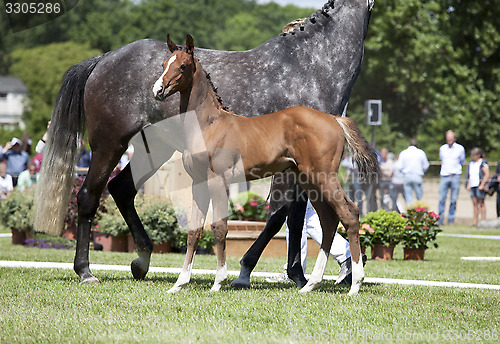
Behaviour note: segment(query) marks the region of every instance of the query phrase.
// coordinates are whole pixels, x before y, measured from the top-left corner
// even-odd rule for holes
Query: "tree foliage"
[[[468,148],[479,145],[488,151],[500,149],[498,138],[500,127],[500,104],[498,98],[500,87],[500,53],[499,49],[500,31],[497,18],[500,13],[500,6],[493,1],[474,2],[459,0],[387,0],[376,2],[366,43],[365,58],[362,72],[353,93],[356,111],[360,112],[363,99],[378,98],[384,101],[384,112],[392,130],[403,133],[407,137],[416,136],[432,157],[437,158],[437,149],[444,141],[444,132],[449,129],[455,130],[460,141]]]

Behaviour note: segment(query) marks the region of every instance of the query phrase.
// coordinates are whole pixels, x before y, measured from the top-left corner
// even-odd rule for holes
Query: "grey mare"
[[[91,223],[95,215],[101,194],[112,172],[132,137],[151,124],[179,113],[179,97],[172,97],[162,103],[151,97],[151,88],[163,70],[162,63],[169,52],[166,43],[148,39],[134,42],[107,53],[82,62],[72,67],[66,74],[54,108],[37,196],[35,223],[36,229],[50,233],[60,233],[72,182],[73,165],[77,150],[77,141],[87,125],[89,141],[93,154],[88,174],[78,197],[78,233],[74,269],[84,283],[98,282],[89,269],[89,246]],[[224,102],[235,112],[255,116],[297,105],[307,106],[332,114],[343,114],[355,81],[360,71],[372,0],[331,0],[290,33],[277,36],[251,50],[236,52],[195,49],[195,53],[210,76]],[[270,211],[265,229],[241,260],[241,274],[232,284],[236,287],[250,287],[250,275],[267,243],[279,231],[287,216],[290,230],[290,241],[288,273],[300,288],[306,283],[300,264],[300,240],[307,198],[294,182],[273,183]],[[134,278],[143,280],[149,268],[152,244],[142,225],[134,207],[137,179],[144,182],[157,171],[153,169],[141,176],[133,176],[130,166],[136,163],[134,157],[130,164],[107,185],[133,235],[138,255],[131,267]],[[174,147],[164,147],[166,157],[174,153]],[[294,180],[284,177],[281,181]]]

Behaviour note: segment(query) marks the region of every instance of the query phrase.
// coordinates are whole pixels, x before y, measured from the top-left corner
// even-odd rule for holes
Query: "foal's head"
[[[178,48],[174,42],[170,38],[167,34],[167,42],[169,49],[172,53],[163,63],[163,73],[155,83],[153,89],[154,96],[158,100],[164,100],[169,96],[179,91],[181,92],[186,89],[191,85],[194,73],[196,69],[193,52],[194,48],[193,38],[188,33],[186,40],[186,47],[183,49]]]

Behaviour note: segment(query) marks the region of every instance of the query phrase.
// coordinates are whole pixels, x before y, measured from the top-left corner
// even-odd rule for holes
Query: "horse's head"
[[[155,83],[153,88],[153,92],[156,99],[161,101],[166,99],[169,96],[179,91],[181,92],[186,89],[191,85],[195,69],[195,64],[193,52],[194,50],[194,44],[193,39],[188,33],[186,40],[186,45],[185,49],[179,49],[175,43],[170,38],[167,34],[167,42],[169,49],[172,53],[163,63],[163,73]]]

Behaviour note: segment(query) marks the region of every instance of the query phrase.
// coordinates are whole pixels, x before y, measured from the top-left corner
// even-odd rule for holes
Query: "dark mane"
[[[285,36],[289,34],[294,35],[297,30],[303,31],[307,28],[319,22],[321,23],[325,18],[329,18],[332,14],[331,11],[335,8],[335,4],[334,4],[336,0],[329,0],[323,7],[312,14],[307,18],[301,20],[301,22],[296,24],[288,33],[286,32],[281,33],[281,36]]]
[[[202,69],[206,77],[206,78],[215,94],[217,100],[222,110],[227,111],[229,112],[230,110],[228,107],[223,104],[222,98],[218,95],[217,90],[218,90],[214,85],[211,79],[210,74],[205,71]]]

